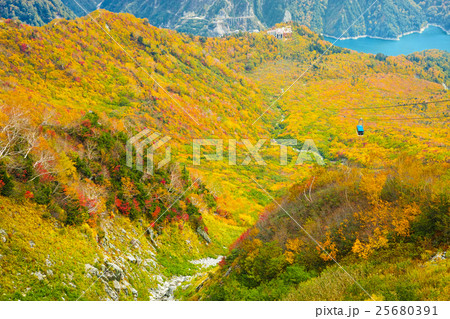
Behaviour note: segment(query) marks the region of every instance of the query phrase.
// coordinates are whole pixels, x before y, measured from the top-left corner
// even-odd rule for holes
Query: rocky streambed
[[[188,283],[197,277],[203,274],[208,269],[217,265],[224,256],[219,256],[216,258],[211,258],[211,257],[195,260],[189,261],[195,265],[200,265],[200,272],[192,276],[174,276],[170,278],[166,279],[159,277],[158,280],[160,282],[157,287],[157,288],[150,290],[151,297],[150,298],[151,301],[172,301],[176,300],[174,294],[177,288],[183,285],[189,285]]]

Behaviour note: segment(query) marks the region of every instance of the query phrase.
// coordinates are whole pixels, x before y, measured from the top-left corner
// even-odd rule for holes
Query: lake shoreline
[[[396,41],[370,37],[360,37],[357,39],[337,40],[327,37],[323,38],[334,45],[359,52],[374,54],[382,53],[389,56],[407,55],[416,52],[433,49],[440,50],[450,53],[450,37],[449,33],[445,32],[439,27],[428,25],[419,32],[410,32]]]
[[[423,27],[419,30],[415,30],[406,32],[400,35],[395,38],[385,38],[376,36],[364,35],[357,36],[353,37],[341,37],[341,38],[330,35],[324,34],[320,34],[325,37],[331,38],[337,40],[355,40],[365,38],[384,40],[393,41],[399,41],[401,37],[416,33],[423,33],[428,27],[432,26],[440,28],[443,31],[448,35],[450,35],[450,31],[447,30],[443,27],[437,24],[429,23],[427,25]]]

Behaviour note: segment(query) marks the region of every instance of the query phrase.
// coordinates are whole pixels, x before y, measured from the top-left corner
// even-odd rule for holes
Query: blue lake
[[[354,50],[360,52],[371,53],[373,54],[382,53],[386,55],[394,56],[402,54],[406,55],[415,52],[430,49],[438,49],[450,52],[450,35],[438,27],[433,26],[429,26],[421,33],[414,33],[403,36],[398,40],[388,40],[365,37],[366,38],[353,39],[339,40],[333,45]],[[336,39],[328,37],[323,37],[329,42],[334,43]]]

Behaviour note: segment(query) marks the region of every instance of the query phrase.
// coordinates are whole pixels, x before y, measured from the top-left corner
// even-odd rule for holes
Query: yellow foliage
[[[239,219],[244,223],[242,224],[246,226],[250,226],[252,225],[254,221],[252,217],[250,215],[246,214],[239,214]]]
[[[286,260],[289,264],[293,264],[295,260],[295,254],[293,252],[289,251],[285,251],[284,255]]]
[[[59,154],[58,169],[57,168],[58,174],[60,179],[63,184],[67,184],[76,177],[77,173],[76,169],[73,162],[68,157],[64,152],[63,152]]]
[[[420,214],[420,210],[417,204],[413,203],[413,204],[407,206],[399,211],[399,213],[393,221],[394,230],[396,231],[398,235],[403,236],[409,236],[410,227],[410,223],[414,220],[416,216]]]
[[[124,195],[126,199],[130,199],[137,194],[138,194],[138,190],[136,188],[134,184],[129,177],[122,177],[121,180],[123,186],[124,194]]]
[[[383,295],[372,294],[371,297],[372,298],[368,298],[364,300],[366,301],[383,301],[385,300]]]
[[[304,244],[299,238],[296,238],[292,239],[288,239],[286,242],[286,250],[284,254],[286,260],[289,264],[293,264],[295,259],[295,255],[299,253],[301,248]]]
[[[378,199],[381,193],[383,186],[385,183],[386,179],[386,175],[384,174],[364,174],[361,178],[360,188],[361,188],[371,202],[376,202]]]
[[[338,250],[336,246],[336,243],[332,241],[331,237],[329,232],[327,232],[326,241],[322,243],[321,242],[321,247],[316,247],[317,249],[320,253],[320,257],[324,260],[326,261],[335,260],[338,252]]]
[[[388,242],[387,237],[386,239],[387,232],[383,232],[378,228],[374,231],[374,235],[370,237],[369,241],[367,243],[363,243],[357,238],[352,248],[352,251],[359,256],[366,259],[372,254],[374,250],[387,246]]]

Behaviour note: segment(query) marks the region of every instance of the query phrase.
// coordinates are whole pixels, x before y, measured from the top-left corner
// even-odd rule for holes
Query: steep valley
[[[358,53],[333,46],[307,27],[286,23],[293,31],[291,38],[280,40],[264,32],[236,34],[220,38],[205,38],[152,27],[147,20],[97,9],[90,17],[55,21],[38,28],[10,20],[0,20],[0,267],[0,295],[2,300],[331,300],[347,299],[428,300],[448,298],[448,262],[444,254],[448,248],[449,126],[448,120],[449,52],[434,50],[396,57]],[[171,162],[148,175],[127,164],[127,140],[146,129],[170,137]],[[321,166],[310,155],[297,166],[298,152],[289,147],[286,164],[279,164],[280,145],[272,139],[297,139],[299,150],[308,139],[313,141],[325,162]],[[224,159],[200,157],[201,165],[194,164],[194,139],[224,140]],[[260,138],[266,140],[260,150],[266,165],[258,165],[245,145],[246,138],[255,146]],[[371,287],[369,295],[337,268],[335,259],[366,287]],[[237,140],[237,165],[230,165],[230,140]],[[364,118],[365,136],[358,136],[354,130],[360,118]],[[215,150],[207,146],[204,151],[210,154]]]

